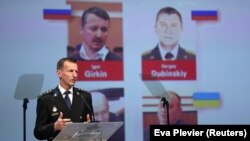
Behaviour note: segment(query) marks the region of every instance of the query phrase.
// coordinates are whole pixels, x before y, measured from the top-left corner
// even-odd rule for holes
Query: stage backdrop
[[[0,15],[1,19],[0,26],[0,62],[1,66],[0,73],[1,78],[0,93],[0,110],[1,114],[0,123],[1,127],[0,140],[21,140],[23,136],[23,100],[15,99],[15,91],[20,77],[24,74],[44,74],[44,79],[40,92],[56,87],[59,83],[56,74],[56,62],[61,58],[69,55],[68,46],[75,46],[79,41],[78,21],[81,14],[88,6],[99,6],[108,10],[112,20],[112,27],[108,42],[109,49],[113,51],[114,47],[121,47],[123,51],[120,68],[115,67],[108,73],[112,74],[119,74],[116,79],[96,80],[86,80],[82,79],[77,82],[76,86],[89,91],[101,91],[109,89],[122,89],[122,98],[118,93],[111,93],[112,97],[121,97],[121,99],[116,101],[110,100],[110,110],[116,113],[122,111],[125,125],[125,141],[143,141],[143,128],[151,124],[157,124],[151,119],[156,119],[157,105],[160,99],[160,94],[165,91],[175,91],[181,96],[184,115],[183,119],[193,124],[250,124],[249,104],[250,94],[250,60],[250,45],[249,41],[250,33],[250,19],[249,10],[250,2],[246,0],[225,0],[215,1],[205,0],[201,1],[191,0],[187,1],[183,0],[111,0],[70,0],[64,1],[40,0],[27,0],[23,1],[13,0],[0,0]],[[183,20],[183,29],[179,45],[195,54],[196,60],[190,62],[182,61],[172,61],[142,62],[142,54],[156,46],[159,41],[155,31],[156,14],[161,8],[168,6],[174,7],[181,13]],[[36,99],[32,97],[27,105],[26,118],[27,140],[35,140],[33,133],[36,115]],[[44,9],[51,10],[64,10],[73,12],[68,15],[51,18],[44,16]],[[207,99],[203,102],[204,94]],[[81,3],[86,3],[83,7]]]

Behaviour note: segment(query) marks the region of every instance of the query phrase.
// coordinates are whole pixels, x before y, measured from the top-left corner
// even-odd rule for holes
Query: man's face
[[[78,71],[78,67],[76,63],[68,62],[70,61],[65,61],[62,69],[61,70],[57,70],[57,73],[60,79],[60,84],[66,89],[70,88],[72,86],[76,83],[78,74],[77,75]]]
[[[102,122],[109,122],[109,109],[108,104],[106,100],[103,100],[97,103],[94,103],[93,105],[95,117],[95,120]]]
[[[171,95],[170,93],[170,100],[168,100],[169,102],[169,120],[170,124],[175,124],[180,117],[181,111],[182,111],[180,107],[178,98],[174,95]],[[164,108],[162,103],[159,103],[158,108],[159,108],[158,113],[158,118],[160,122],[160,124],[167,124],[167,109],[166,105]]]
[[[158,20],[156,23],[155,28],[156,34],[158,35],[160,42],[160,44],[164,47],[173,47],[178,44],[178,41],[181,35],[182,31],[182,25],[180,19],[177,14],[165,14],[163,13],[159,15]]]
[[[88,49],[94,52],[96,52],[100,50],[106,43],[106,42],[108,35],[108,31],[110,22],[109,20],[105,20],[93,14],[89,14],[87,15],[86,24],[82,27],[81,32],[81,34],[85,44]]]

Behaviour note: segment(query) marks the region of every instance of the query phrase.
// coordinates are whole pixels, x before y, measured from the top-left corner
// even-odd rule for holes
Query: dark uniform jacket
[[[36,138],[41,140],[46,139],[49,141],[54,139],[59,132],[54,132],[54,124],[57,120],[61,111],[63,114],[63,118],[70,118],[72,122],[83,122],[87,120],[87,114],[92,115],[93,111],[92,103],[92,99],[91,95],[87,92],[83,90],[74,87],[73,90],[73,97],[71,110],[69,110],[58,87],[55,87],[57,88],[48,91],[41,95],[37,100],[37,107],[36,111],[37,116],[34,130],[34,134]]]
[[[142,56],[142,60],[163,60],[163,59],[160,54],[159,46],[157,45],[156,47],[149,51],[145,52]],[[181,47],[180,46],[178,51],[176,60],[195,60],[196,58],[194,54],[190,52],[189,52]]]

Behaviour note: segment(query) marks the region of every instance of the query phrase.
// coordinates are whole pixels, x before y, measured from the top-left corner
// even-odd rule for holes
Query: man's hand
[[[60,114],[57,120],[54,124],[54,131],[60,131],[67,125],[73,122],[70,121],[72,120],[68,118],[63,119],[63,114],[61,111]]]
[[[87,121],[84,123],[90,123],[91,121],[90,115],[88,113],[87,116]]]

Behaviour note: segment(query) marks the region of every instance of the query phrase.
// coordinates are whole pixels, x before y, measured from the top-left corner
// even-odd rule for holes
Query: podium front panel
[[[68,124],[56,137],[53,141],[106,141],[122,126],[123,122],[95,122],[91,123],[76,123]]]

